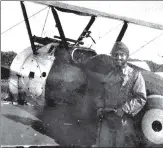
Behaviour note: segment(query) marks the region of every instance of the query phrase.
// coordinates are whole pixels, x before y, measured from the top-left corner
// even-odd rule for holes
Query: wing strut
[[[67,43],[65,35],[60,21],[57,11],[52,7],[51,6],[52,13],[56,22],[57,27],[61,38],[63,42],[65,48],[68,49],[68,43]]]
[[[128,22],[124,21],[123,27],[122,28],[116,40],[116,42],[119,41],[121,41],[126,31],[128,26]]]
[[[84,37],[87,33],[90,28],[94,22],[96,17],[94,16],[92,16],[89,22],[81,34],[77,40],[76,44],[78,44]]]
[[[26,26],[28,33],[31,45],[32,51],[33,49],[33,54],[36,54],[36,49],[32,35],[32,34],[29,22],[28,17],[25,6],[23,2],[24,1],[20,1],[21,6],[24,18],[26,25]]]

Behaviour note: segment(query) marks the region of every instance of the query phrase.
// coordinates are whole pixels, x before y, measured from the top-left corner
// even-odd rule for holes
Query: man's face
[[[117,66],[122,67],[126,64],[128,59],[128,55],[124,52],[120,51],[115,51],[117,52],[113,53],[112,57],[114,58],[114,64]]]

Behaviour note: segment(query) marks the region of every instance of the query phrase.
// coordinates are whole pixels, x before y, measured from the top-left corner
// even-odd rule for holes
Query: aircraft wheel
[[[145,147],[163,147],[163,96],[157,95],[152,95],[148,97],[148,99],[146,107],[146,111],[142,119],[141,126],[143,134],[143,142]]]

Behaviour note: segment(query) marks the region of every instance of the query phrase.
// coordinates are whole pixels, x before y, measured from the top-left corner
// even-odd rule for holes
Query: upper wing
[[[118,20],[123,21],[124,21],[135,24],[148,27],[156,29],[163,30],[163,25],[154,23],[148,22],[141,20],[130,18],[122,16],[120,16],[99,11],[87,8],[76,6],[60,2],[56,1],[32,1],[35,3],[46,5],[51,7],[55,7],[57,10],[69,13],[74,13],[79,15],[88,16],[93,16],[109,18]]]

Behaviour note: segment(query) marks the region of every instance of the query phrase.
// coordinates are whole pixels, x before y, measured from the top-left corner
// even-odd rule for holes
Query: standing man
[[[100,98],[96,98],[97,111],[97,115],[101,121],[99,125],[97,140],[96,145],[100,147],[136,147],[137,144],[133,121],[133,117],[142,109],[146,102],[146,92],[144,79],[139,71],[135,70],[127,65],[127,61],[129,57],[129,51],[127,47],[124,43],[120,42],[116,42],[113,47],[112,52],[111,50],[111,55],[113,59],[114,67],[106,76],[103,84],[104,90]]]

